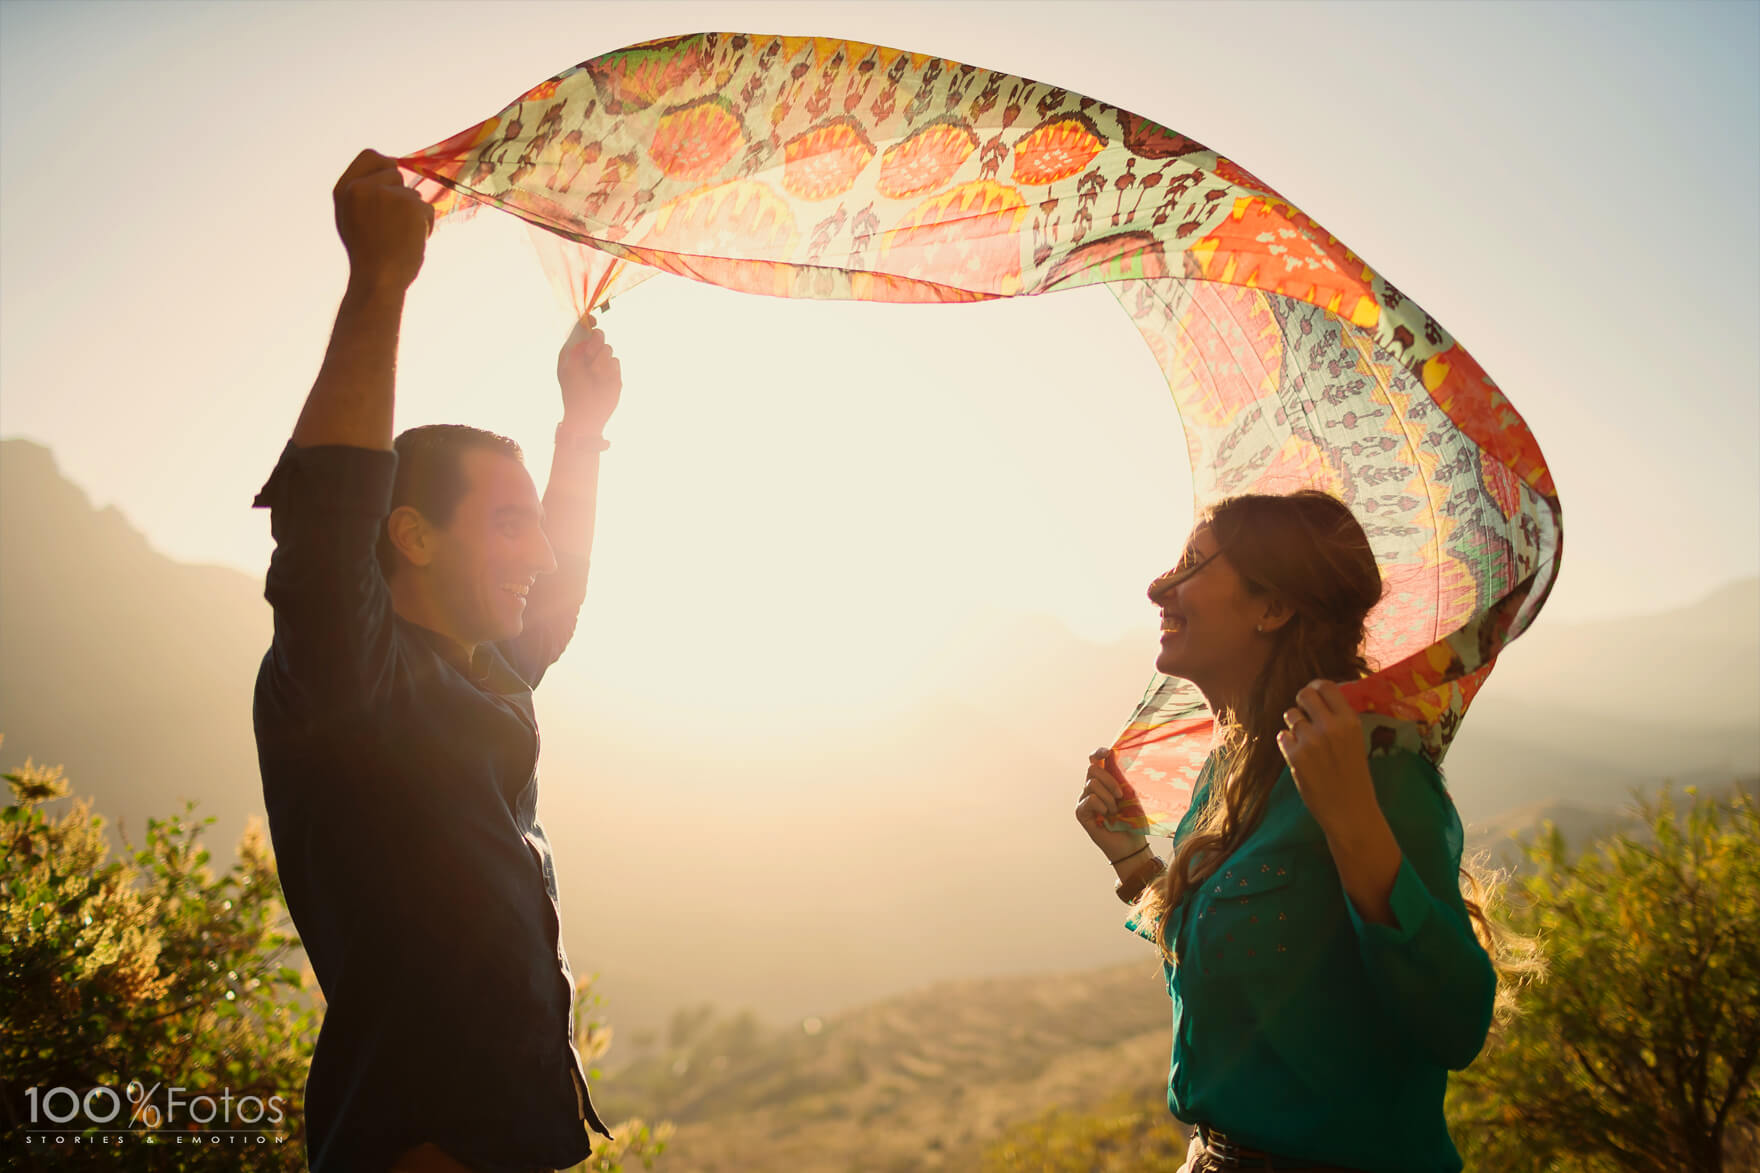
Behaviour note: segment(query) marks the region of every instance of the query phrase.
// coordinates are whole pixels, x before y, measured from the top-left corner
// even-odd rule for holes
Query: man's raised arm
[[[337,228],[349,257],[350,276],[323,363],[292,434],[295,446],[337,445],[391,450],[396,353],[405,293],[421,267],[435,215],[414,189],[405,186],[394,160],[369,149],[357,156],[335,185],[333,193]]]
[[[571,640],[584,596],[594,534],[601,453],[607,446],[602,433],[621,396],[621,365],[590,316],[575,326],[559,354],[557,370],[564,406],[549,477],[543,497],[544,530],[557,559],[557,572],[539,577],[529,597],[523,633],[505,646],[516,669],[534,686]]]
[[[345,171],[333,190],[336,224],[350,260],[350,277],[323,363],[286,448],[254,505],[270,509],[275,547],[264,588],[275,619],[268,692],[259,698],[259,738],[274,731],[278,703],[363,704],[386,680],[392,654],[393,607],[374,553],[389,505],[396,465],[392,442],[395,360],[405,291],[420,269],[434,214],[413,189],[406,188],[392,159],[364,150]]]
[[[558,355],[557,372],[565,413],[558,428],[556,450],[544,496],[545,532],[559,561],[576,560],[584,564],[590,556],[594,533],[600,455],[606,446],[602,433],[621,396],[621,366],[591,315],[576,325]]]

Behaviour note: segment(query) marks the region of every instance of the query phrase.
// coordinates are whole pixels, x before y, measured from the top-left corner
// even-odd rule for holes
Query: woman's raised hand
[[[1090,754],[1085,783],[1075,809],[1076,819],[1093,842],[1106,856],[1109,862],[1120,861],[1138,853],[1148,842],[1144,832],[1111,830],[1104,823],[1116,817],[1125,792],[1123,782],[1113,773],[1111,751],[1101,747]]]
[[[1375,822],[1380,815],[1364,744],[1360,717],[1351,707],[1337,683],[1319,678],[1301,689],[1295,697],[1295,705],[1284,713],[1285,730],[1277,734],[1277,745],[1290,766],[1297,792],[1315,819],[1329,835]]]

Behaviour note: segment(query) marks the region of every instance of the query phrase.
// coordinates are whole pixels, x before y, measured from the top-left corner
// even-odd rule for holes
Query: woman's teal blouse
[[[1282,1156],[1372,1171],[1459,1171],[1463,1166],[1448,1134],[1442,1109],[1448,1070],[1465,1068],[1480,1051],[1489,1028],[1496,983],[1490,959],[1474,935],[1457,885],[1463,827],[1435,767],[1418,755],[1402,751],[1369,759],[1379,803],[1405,855],[1390,894],[1395,926],[1366,923],[1346,895],[1322,831],[1304,805],[1287,767],[1276,782],[1262,823],[1204,884],[1170,913],[1179,964],[1164,964],[1174,1026],[1168,1104],[1181,1121],[1206,1123],[1241,1144]],[[1214,755],[1201,774],[1191,808],[1176,832],[1175,843],[1195,826],[1217,765]],[[1133,915],[1127,927],[1152,940],[1153,927]]]

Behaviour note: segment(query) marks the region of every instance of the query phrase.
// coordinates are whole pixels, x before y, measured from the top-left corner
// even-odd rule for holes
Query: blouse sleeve
[[[1127,930],[1140,937],[1153,943],[1157,942],[1157,922],[1139,907],[1133,909],[1124,922],[1124,926]]]
[[[1394,925],[1365,922],[1347,894],[1345,902],[1369,979],[1414,1048],[1448,1069],[1462,1070],[1477,1056],[1489,1031],[1497,978],[1489,956],[1476,938],[1459,889],[1458,873],[1463,843],[1461,822],[1434,766],[1419,756],[1405,752],[1370,758],[1378,801],[1404,853],[1390,896]]]

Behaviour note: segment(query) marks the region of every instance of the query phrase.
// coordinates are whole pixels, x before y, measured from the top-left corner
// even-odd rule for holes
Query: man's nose
[[[538,573],[545,574],[554,572],[558,565],[553,548],[546,535],[540,530],[537,534],[537,546],[535,550]]]

